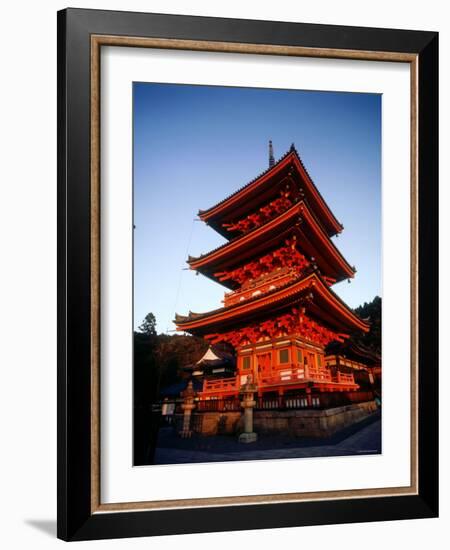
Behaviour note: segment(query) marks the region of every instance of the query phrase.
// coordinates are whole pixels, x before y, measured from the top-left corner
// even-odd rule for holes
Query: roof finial
[[[272,141],[270,139],[269,141],[269,168],[273,167],[275,163]]]

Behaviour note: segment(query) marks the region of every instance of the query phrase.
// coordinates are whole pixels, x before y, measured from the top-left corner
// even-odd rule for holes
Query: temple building
[[[356,271],[342,255],[331,239],[343,229],[310,177],[294,145],[275,163],[270,143],[268,169],[219,203],[198,213],[201,220],[228,240],[225,244],[199,257],[189,257],[188,264],[191,269],[223,285],[226,289],[222,307],[203,313],[190,313],[186,316],[176,315],[177,329],[207,339],[212,346],[227,344],[234,351],[235,359],[224,358],[210,349],[199,362],[192,376],[202,379],[202,388],[197,394],[198,400],[234,398],[238,395],[243,384],[250,380],[257,388],[258,399],[277,400],[295,399],[306,407],[319,406],[332,401],[335,394],[356,395],[360,387],[355,374],[358,368],[351,368],[329,345],[343,346],[351,334],[369,331],[369,324],[357,316],[332,289],[334,284],[353,278]],[[365,367],[363,356],[353,362]]]
[[[325,362],[331,370],[339,370],[353,373],[355,380],[361,388],[372,390],[381,397],[381,355],[361,344],[346,340],[344,343],[333,342],[326,348]]]

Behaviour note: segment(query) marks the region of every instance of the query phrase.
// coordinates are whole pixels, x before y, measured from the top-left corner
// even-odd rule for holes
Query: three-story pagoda
[[[204,379],[200,399],[235,397],[249,377],[257,385],[259,396],[304,394],[309,406],[318,403],[322,392],[349,392],[359,389],[352,374],[329,368],[325,356],[325,347],[332,342],[342,342],[353,332],[370,330],[368,324],[357,316],[331,289],[335,283],[354,277],[355,272],[330,239],[344,229],[335,217],[308,174],[294,146],[275,164],[271,141],[269,147],[269,168],[251,182],[209,209],[199,211],[199,218],[227,239],[225,244],[199,257],[188,257],[190,268],[227,287],[222,307],[205,313],[191,313],[187,316],[176,315],[177,329],[206,339],[212,344],[227,343],[234,348],[237,358],[235,375],[213,380]]]

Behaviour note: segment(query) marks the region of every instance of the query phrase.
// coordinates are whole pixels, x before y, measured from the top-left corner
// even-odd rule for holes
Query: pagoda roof
[[[266,203],[279,192],[277,183],[281,184],[286,177],[295,178],[304,193],[314,212],[328,235],[332,236],[342,231],[343,227],[336,218],[317,188],[305,167],[293,144],[288,152],[273,165],[245,185],[215,205],[205,210],[199,210],[198,214],[200,218],[221,234],[227,238],[232,236],[221,224],[225,222],[241,219]]]
[[[178,330],[186,331],[201,336],[211,332],[230,329],[240,323],[248,323],[254,319],[302,302],[307,303],[307,308],[315,316],[337,331],[352,333],[357,331],[368,332],[369,324],[361,319],[330,289],[322,278],[316,271],[305,277],[299,277],[273,290],[227,307],[224,307],[204,313],[196,313],[190,312],[188,316],[175,315],[175,321]]]
[[[242,265],[243,263],[263,254],[279,245],[294,231],[298,237],[297,241],[300,250],[314,260],[324,275],[331,276],[337,281],[353,277],[356,271],[348,263],[321,226],[306,200],[302,200],[275,218],[241,236],[237,237],[209,252],[198,257],[189,256],[188,263],[191,268],[218,282],[231,289],[236,289],[239,285],[230,279],[220,282],[214,274],[218,272]]]

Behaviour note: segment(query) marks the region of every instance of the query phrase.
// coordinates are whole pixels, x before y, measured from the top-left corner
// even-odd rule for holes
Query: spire
[[[269,142],[269,167],[273,167],[275,163],[273,149],[272,141],[270,139]]]

